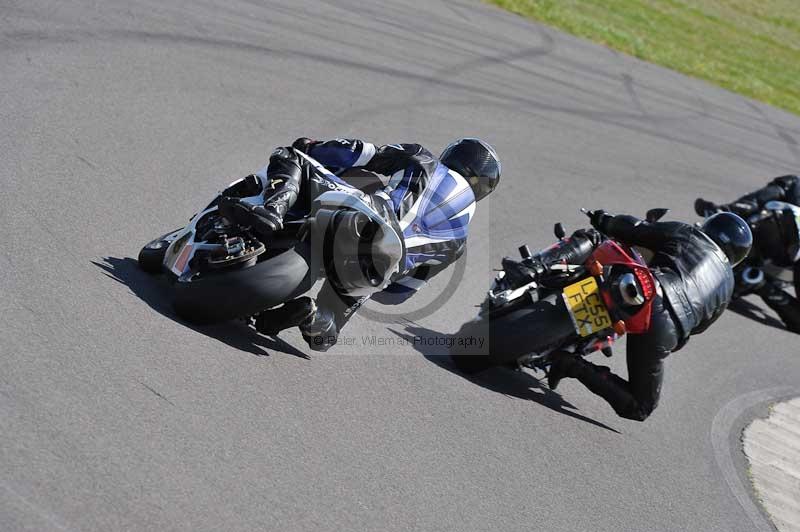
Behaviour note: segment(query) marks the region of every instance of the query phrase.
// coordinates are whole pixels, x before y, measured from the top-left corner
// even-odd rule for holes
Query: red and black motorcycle
[[[547,371],[554,354],[565,351],[583,356],[599,351],[610,357],[613,343],[626,333],[641,334],[649,329],[652,304],[657,290],[655,279],[640,251],[604,236],[599,243],[587,243],[585,252],[561,253],[566,259],[543,266],[542,257],[560,256],[560,250],[577,248],[573,238],[567,238],[560,223],[554,229],[559,242],[534,256],[527,245],[520,247],[521,261],[503,258],[502,268],[496,276],[476,318],[462,326],[452,339],[450,355],[455,365],[464,373],[475,373],[494,366],[523,367]],[[657,221],[667,212],[663,209],[652,209],[647,216],[648,221]],[[581,262],[573,265],[568,257],[579,257]]]

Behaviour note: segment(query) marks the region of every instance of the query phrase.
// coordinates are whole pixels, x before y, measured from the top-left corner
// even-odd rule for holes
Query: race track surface
[[[756,311],[759,321],[731,312],[668,361],[661,406],[645,424],[622,420],[574,381],[548,393],[533,377],[498,371],[472,382],[453,372],[434,343],[473,315],[500,258],[526,242],[536,249],[552,243],[552,223],[562,220],[570,231],[585,223],[580,207],[641,214],[649,207],[671,207],[674,218],[691,219],[695,196],[727,201],[778,174],[800,170],[800,118],[531,23],[495,8],[470,2],[248,1],[10,1],[0,9],[0,530],[130,530],[336,530],[749,531],[763,529],[763,518],[746,493],[737,434],[750,412],[773,399],[800,394],[799,339]],[[371,303],[346,329],[342,345],[323,356],[310,352],[295,332],[274,342],[235,323],[197,330],[172,315],[166,285],[137,271],[133,258],[148,239],[182,224],[226,183],[262,166],[272,148],[300,137],[358,136],[378,142],[419,142],[437,151],[458,136],[482,136],[496,146],[504,162],[503,186],[478,208],[463,280],[447,303],[429,316],[424,307],[447,288],[447,274],[417,301],[396,309]],[[608,363],[624,373],[624,349]]]

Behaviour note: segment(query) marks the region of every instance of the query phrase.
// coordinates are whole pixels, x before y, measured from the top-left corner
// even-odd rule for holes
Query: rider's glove
[[[779,186],[787,193],[791,191],[797,184],[799,180],[797,176],[793,175],[787,175],[774,178],[771,184]]]
[[[311,138],[301,137],[294,141],[291,147],[298,151],[308,154],[310,149],[319,142]]]
[[[590,213],[590,222],[593,227],[602,233],[606,233],[609,221],[614,217],[601,209],[599,210],[595,210]]]
[[[723,208],[710,201],[705,200],[701,198],[697,198],[695,201],[694,208],[695,212],[698,216],[707,217],[711,215],[721,211]]]
[[[508,257],[502,258],[502,266],[506,275],[506,279],[512,286],[517,287],[525,285],[538,278],[546,269],[545,265],[539,260],[533,257],[522,261],[518,261]]]
[[[586,239],[591,242],[592,246],[595,247],[602,243],[604,239],[603,235],[595,229],[578,229],[572,234],[573,239],[578,238],[582,238]]]

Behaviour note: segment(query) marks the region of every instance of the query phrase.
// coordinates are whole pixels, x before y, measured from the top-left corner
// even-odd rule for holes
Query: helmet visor
[[[476,201],[479,201],[487,196],[497,187],[498,179],[476,176],[472,176],[467,179],[474,193]]]

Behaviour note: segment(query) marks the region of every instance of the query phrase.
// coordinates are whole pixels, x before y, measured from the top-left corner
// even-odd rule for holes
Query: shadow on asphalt
[[[753,320],[761,324],[781,330],[788,330],[782,322],[776,318],[768,314],[765,309],[742,298],[739,298],[732,301],[729,305],[728,309],[733,312],[742,316]]]
[[[497,393],[535,402],[550,409],[567,416],[616,433],[621,434],[618,430],[576,412],[577,408],[563,399],[561,395],[549,389],[538,379],[526,372],[500,368],[491,369],[476,375],[468,375],[461,372],[453,365],[449,357],[438,352],[434,354],[430,348],[425,347],[430,343],[414,339],[441,338],[448,335],[416,325],[405,326],[405,331],[399,331],[389,328],[389,331],[404,339],[428,360],[441,368],[451,372],[475,384]]]
[[[308,355],[276,337],[267,337],[260,334],[252,327],[241,321],[234,321],[208,326],[197,326],[180,319],[174,312],[170,304],[169,295],[171,288],[164,276],[152,276],[139,269],[137,261],[132,258],[105,257],[102,262],[91,262],[102,270],[106,276],[126,286],[138,297],[155,311],[181,325],[206,336],[213,338],[233,348],[259,356],[269,356],[271,351],[284,353],[310,360]]]

